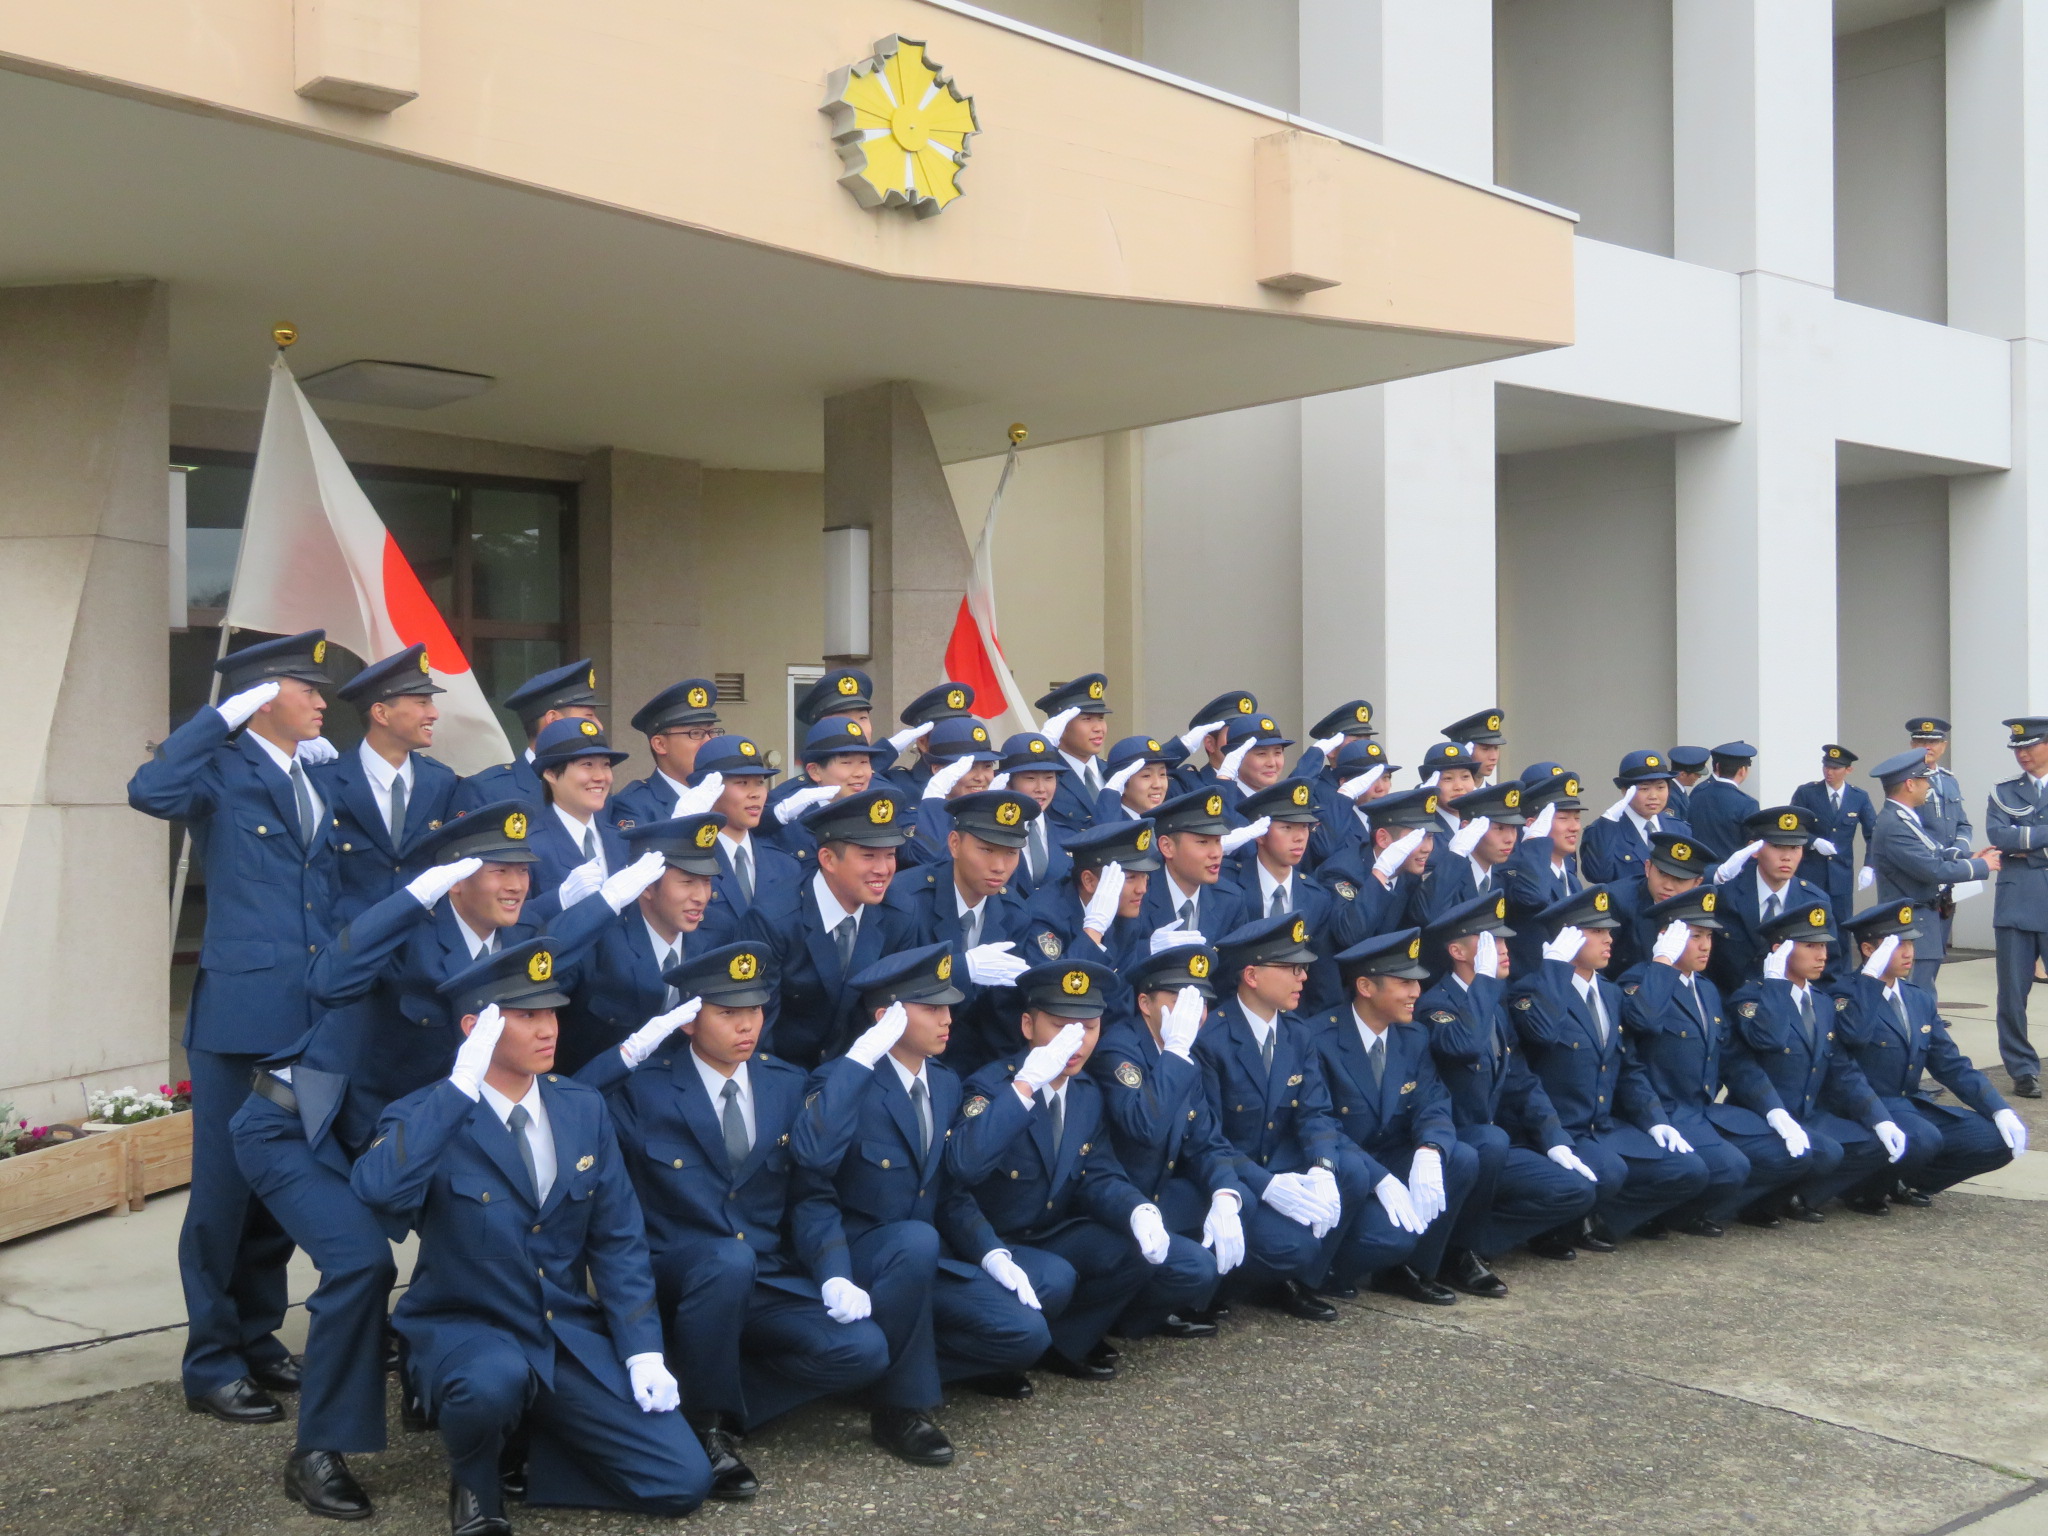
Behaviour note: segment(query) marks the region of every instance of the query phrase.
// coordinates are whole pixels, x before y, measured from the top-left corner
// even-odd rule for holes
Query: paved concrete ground
[[[1378,1297],[1347,1304],[1335,1329],[1245,1309],[1215,1342],[1132,1345],[1122,1379],[1100,1387],[1047,1379],[1033,1403],[956,1400],[944,1418],[963,1456],[943,1472],[906,1468],[866,1446],[861,1415],[823,1406],[755,1437],[750,1453],[767,1486],[755,1505],[706,1509],[693,1524],[721,1532],[1135,1532],[1575,1533],[1588,1530],[1817,1536],[2048,1533],[2048,1401],[2039,1386],[2048,1357],[2039,1257],[2048,1241],[2048,1152],[1969,1191],[1878,1220],[1837,1213],[1822,1227],[1626,1245],[1620,1254],[1559,1265],[1523,1257],[1504,1264],[1513,1297],[1436,1311]],[[275,1491],[291,1426],[233,1431],[184,1412],[175,1385],[178,1303],[170,1259],[179,1201],[165,1198],[140,1215],[103,1217],[0,1250],[0,1403],[30,1405],[0,1415],[0,1531],[251,1533],[314,1527]],[[440,1531],[444,1465],[432,1436],[398,1437],[389,1453],[357,1460],[388,1531]],[[1988,1062],[1989,986],[1988,962],[1951,966],[1943,990],[1966,1048]],[[515,1511],[521,1532],[622,1533],[664,1524],[577,1512]],[[2048,1138],[2048,1113],[2023,1106],[2037,1138]]]

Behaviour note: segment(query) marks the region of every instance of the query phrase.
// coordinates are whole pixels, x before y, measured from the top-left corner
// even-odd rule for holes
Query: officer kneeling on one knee
[[[1098,1086],[1085,1073],[1115,977],[1106,965],[1068,959],[1035,966],[1017,980],[1024,1004],[1019,1029],[1027,1050],[984,1066],[971,1077],[950,1154],[953,1168],[1042,1301],[1060,1289],[1070,1294],[1068,1304],[1056,1312],[1047,1304],[1050,1345],[1040,1365],[1082,1381],[1114,1377],[1118,1354],[1103,1337],[1139,1294],[1151,1286],[1156,1303],[1171,1312],[1197,1311],[1207,1303],[1215,1281],[1215,1263],[1194,1244],[1174,1245],[1159,1208],[1132,1184],[1115,1156]]]
[[[655,1515],[684,1515],[703,1501],[711,1480],[705,1458],[677,1412],[679,1388],[665,1364],[640,1208],[626,1170],[627,1156],[600,1094],[552,1072],[559,993],[549,941],[537,938],[487,956],[449,979],[442,989],[467,1036],[448,1077],[392,1103],[350,1179],[357,1196],[388,1220],[415,1228],[421,1237],[410,1285],[394,1311],[393,1323],[408,1346],[411,1383],[435,1418],[451,1462],[450,1525],[456,1536],[505,1536],[500,1456],[524,1420],[528,1449],[527,1502],[625,1509]]]
[[[1022,1399],[1033,1394],[1026,1371],[1051,1347],[1045,1311],[1059,1312],[1071,1298],[1065,1289],[1040,1296],[948,1165],[946,1150],[959,1125],[964,1092],[959,1076],[938,1059],[948,1046],[952,1007],[962,999],[953,946],[940,942],[885,957],[854,977],[867,1027],[846,1053],[813,1073],[790,1146],[799,1163],[833,1178],[850,1247],[854,1280],[869,1292],[891,1352],[888,1372],[870,1388],[873,1437],[888,1450],[916,1464],[945,1465],[953,1448],[934,1420],[944,1382],[960,1381],[991,1396]],[[925,1271],[921,1287],[902,1282],[915,1265]]]

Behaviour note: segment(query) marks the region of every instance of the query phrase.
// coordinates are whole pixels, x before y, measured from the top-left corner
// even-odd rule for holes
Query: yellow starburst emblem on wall
[[[829,83],[825,111],[846,172],[839,180],[864,207],[909,206],[920,218],[937,214],[961,194],[957,179],[968,154],[967,139],[980,130],[973,104],[929,58],[923,42],[893,35],[880,40],[872,57],[834,72]]]

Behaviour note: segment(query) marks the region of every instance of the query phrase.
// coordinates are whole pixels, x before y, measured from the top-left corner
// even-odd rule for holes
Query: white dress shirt
[[[1170,894],[1173,917],[1177,918],[1188,901],[1196,901],[1195,921],[1189,927],[1198,927],[1202,912],[1199,899],[1201,891],[1206,888],[1199,886],[1191,890],[1182,886],[1177,877],[1170,869],[1162,870],[1166,877]]]
[[[1597,987],[1597,977],[1580,976],[1575,970],[1572,978],[1579,995],[1600,1028],[1600,1035],[1603,1045],[1611,1038],[1614,1025],[1613,1021],[1607,1014]]]
[[[738,1084],[737,1102],[751,1147],[757,1140],[755,1113],[747,1064],[743,1062],[738,1065],[729,1079],[699,1056],[693,1046],[689,1056],[710,1099],[714,1119],[722,1123],[724,1107],[724,1090],[728,1082]]]
[[[823,874],[819,872],[812,877],[811,888],[824,930],[829,935],[834,934],[840,924],[851,916],[856,922],[856,935],[863,907],[846,908],[832,891]]]
[[[495,930],[481,935],[471,928],[450,903],[450,910],[457,924],[459,932],[466,944],[472,962],[488,952],[494,952],[497,948]]]
[[[672,794],[678,800],[686,792],[687,786],[679,782],[662,770],[657,769],[657,776],[665,783]]]
[[[1252,862],[1256,871],[1260,892],[1259,916],[1271,913],[1274,890],[1283,890],[1287,897],[1287,911],[1292,912],[1298,910],[1298,898],[1293,888],[1293,870],[1289,870],[1285,879],[1277,878],[1268,870],[1263,862],[1255,858]]]
[[[525,1097],[517,1102],[525,1107],[530,1118],[525,1133],[533,1158],[537,1198],[544,1204],[556,1178],[557,1162],[548,1116],[536,1079],[531,1079]],[[486,1082],[481,1085],[482,1097],[502,1123],[506,1123],[515,1104]]]
[[[986,899],[970,904],[954,884],[953,890],[957,913],[960,919],[963,934],[967,933],[972,923],[973,941],[969,948],[986,941],[980,926],[986,919]]]
[[[1659,825],[1659,817],[1646,818],[1636,813],[1632,796],[1624,801],[1623,810],[1625,818],[1632,824],[1638,834],[1646,844],[1650,842],[1653,833],[1661,829]]]
[[[1077,757],[1061,748],[1059,753],[1076,774],[1078,781],[1087,787],[1089,795],[1099,792],[1103,783],[1098,766],[1095,759]]]
[[[290,779],[296,759],[294,755],[283,751],[267,739],[253,731],[248,731],[247,736],[261,747],[276,767]],[[304,779],[311,802],[312,813],[316,827],[325,814],[324,802],[313,782],[311,771],[300,765],[300,772]]]
[[[1384,1071],[1387,1058],[1385,1044],[1385,1032],[1375,1030],[1353,1007],[1353,1015],[1354,1023],[1358,1031],[1363,1045],[1369,1056],[1376,1043],[1382,1046],[1380,1058],[1381,1070]]]
[[[583,847],[586,831],[594,839],[597,861],[610,873],[603,838],[596,830],[594,817],[588,821],[580,820],[559,801],[553,801],[550,806],[568,832],[572,842],[579,850]]]
[[[1262,1053],[1266,1050],[1267,1040],[1277,1034],[1277,1014],[1263,1017],[1252,1003],[1240,997],[1243,1014],[1255,1037],[1255,1042]]]
[[[1779,916],[1789,907],[1791,895],[1789,877],[1783,887],[1774,890],[1759,871],[1756,876],[1758,903],[1760,917],[1766,911],[1765,903],[1775,897],[1780,901]]]
[[[415,787],[413,763],[409,752],[395,768],[365,740],[359,743],[358,756],[375,793],[375,797],[387,831],[391,831],[391,799],[393,782],[402,780],[405,785],[407,803],[410,805]]]

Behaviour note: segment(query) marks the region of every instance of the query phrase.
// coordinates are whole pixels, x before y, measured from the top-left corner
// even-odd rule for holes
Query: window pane
[[[472,490],[470,499],[473,567],[473,614],[480,618],[534,622],[559,622],[563,614],[560,571],[562,502],[557,493],[479,488]]]
[[[562,642],[555,640],[482,640],[475,643],[471,662],[485,695],[491,702],[515,750],[523,749],[526,743],[524,729],[515,715],[499,706],[498,701],[536,673],[564,664]]]
[[[443,616],[452,616],[454,606],[453,577],[454,520],[457,491],[451,486],[359,475],[362,488]]]
[[[187,602],[189,607],[224,608],[230,591],[252,473],[249,468],[201,464],[188,470],[185,480],[187,500]]]

